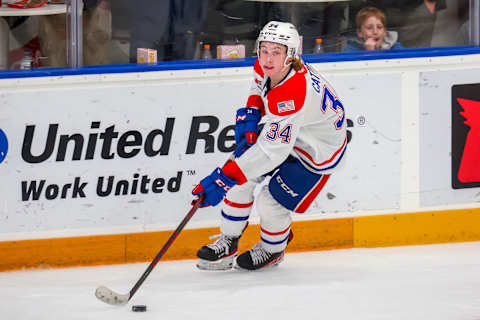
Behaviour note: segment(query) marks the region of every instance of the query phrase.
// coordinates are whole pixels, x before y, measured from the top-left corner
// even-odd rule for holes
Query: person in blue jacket
[[[357,29],[356,36],[348,38],[346,47],[344,51],[350,52],[354,51],[381,50],[400,49],[404,47],[398,42],[398,33],[394,31],[387,31],[386,17],[383,11],[375,7],[366,7],[361,9],[356,16],[356,25]]]

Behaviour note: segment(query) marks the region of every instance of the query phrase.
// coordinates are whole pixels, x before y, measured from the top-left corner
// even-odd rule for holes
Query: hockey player
[[[299,35],[294,25],[284,22],[270,21],[260,32],[257,43],[258,58],[254,66],[254,78],[246,107],[237,109],[235,135],[237,147],[234,153],[236,159],[215,170],[195,187],[192,193],[197,196],[204,195],[203,206],[217,206],[221,201],[221,236],[213,243],[202,247],[197,254],[200,259],[198,265],[199,269],[222,270],[231,268],[238,253],[238,242],[247,223],[254,201],[260,218],[260,241],[253,248],[237,257],[235,266],[242,269],[253,270],[281,263],[291,232],[291,212],[304,213],[322,189],[332,173],[343,160],[347,144],[344,106],[331,85],[310,66],[302,61],[297,54],[300,43]],[[269,180],[254,199],[254,187],[269,176]],[[257,136],[257,126],[263,117],[264,127]]]

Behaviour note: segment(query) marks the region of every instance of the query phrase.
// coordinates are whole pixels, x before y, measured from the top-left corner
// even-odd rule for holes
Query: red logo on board
[[[458,180],[463,183],[474,182],[480,182],[480,101],[469,100],[461,98],[456,98],[463,110],[460,115],[465,118],[464,124],[470,128],[467,135],[458,173]]]
[[[480,188],[480,83],[474,83],[470,84],[463,84],[453,85],[451,91],[451,185],[453,189]]]

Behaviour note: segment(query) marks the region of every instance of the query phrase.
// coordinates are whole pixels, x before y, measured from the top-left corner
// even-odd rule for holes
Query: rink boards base
[[[295,252],[353,248],[412,245],[453,242],[474,241],[480,240],[480,208],[368,216],[347,218],[300,221],[293,222],[292,227],[294,238],[286,252]],[[0,271],[16,270],[26,268],[43,268],[115,264],[151,261],[169,237],[173,231],[136,233],[29,240],[0,242]],[[184,229],[161,260],[194,259],[196,252],[201,246],[210,242],[209,236],[219,234],[219,228]],[[259,240],[259,226],[250,224],[240,242],[240,252],[247,250]]]

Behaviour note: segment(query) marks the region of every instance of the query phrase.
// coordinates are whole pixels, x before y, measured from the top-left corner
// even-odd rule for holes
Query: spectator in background
[[[374,7],[366,7],[359,11],[356,17],[356,23],[357,33],[355,37],[352,37],[347,40],[347,45],[344,51],[382,50],[399,49],[403,48],[401,44],[398,41],[398,34],[394,31],[387,31],[386,17],[383,11]]]
[[[255,43],[260,27],[258,23],[264,19],[262,15],[271,8],[270,4],[251,1],[239,0],[209,0],[209,5],[207,19],[208,22],[203,29],[201,42],[211,44],[212,48],[218,45],[227,44],[241,44],[245,45],[245,53],[247,57],[256,55],[256,48]]]
[[[346,23],[346,18],[345,14],[348,5],[344,2],[318,3],[320,2],[296,2],[292,1],[288,3],[275,2],[272,9],[269,17],[271,20],[284,21],[289,21],[298,26],[298,31],[302,39],[302,53],[307,54],[312,53],[317,39],[321,37],[323,49],[327,52],[332,52],[341,51],[342,43],[342,38],[341,34]]]
[[[181,60],[185,59],[189,60],[195,58],[197,47],[197,43],[201,40],[201,35],[207,16],[209,0],[173,0],[171,6],[171,13],[170,17],[172,25],[170,28],[170,32],[171,54],[170,59],[175,60]]]
[[[343,22],[346,20],[345,11],[347,4],[339,2],[341,3],[331,3],[325,4],[321,3],[301,4],[303,16],[299,23],[299,31],[303,38],[303,49],[304,53],[311,53],[315,44],[316,38],[322,38],[322,43],[323,47],[326,52],[336,52],[341,50],[341,31]]]
[[[126,2],[130,15],[130,62],[137,62],[136,56],[137,48],[149,48],[157,50],[157,57],[158,61],[165,60],[190,59],[194,58],[196,44],[206,19],[207,8],[209,3],[208,0],[129,0]]]
[[[463,23],[457,32],[455,41],[456,45],[466,45],[470,44],[469,27],[469,21],[467,21]]]
[[[456,34],[455,45],[468,45],[472,44],[470,34],[470,30],[469,7],[469,0],[460,0],[458,4],[458,11],[459,17],[461,24],[459,29]]]
[[[357,12],[362,8],[368,6],[376,7],[385,12],[389,19],[387,29],[398,32],[398,39],[404,47],[410,48],[425,47],[431,46],[431,42],[433,37],[433,33],[438,11],[446,8],[446,0],[351,0],[349,7],[349,17],[355,17]],[[353,21],[349,21],[349,30],[354,29]]]
[[[109,63],[109,47],[112,33],[110,4],[108,0],[84,0],[83,23],[83,65],[101,65]],[[66,53],[67,49],[66,36],[66,26],[67,22],[65,13],[57,15],[48,15],[40,17],[39,28],[39,38],[42,54],[47,57],[46,66],[55,67],[63,67],[67,66],[67,62]],[[61,0],[51,0],[52,3],[59,2],[64,2]]]
[[[83,63],[85,66],[92,65],[104,65],[110,63],[110,48],[112,32],[112,15],[109,0],[84,0],[85,10],[84,14],[83,43]]]
[[[171,0],[154,1],[156,0],[127,0],[126,5],[130,14],[129,18],[130,32],[130,62],[136,63],[137,59],[137,48],[148,48],[157,50],[157,60],[165,60],[167,55],[167,47],[169,40],[169,36],[171,4]]]
[[[445,0],[411,0],[401,1],[385,0],[387,4],[387,15],[392,18],[391,23],[389,27],[399,32],[399,40],[406,48],[430,47],[432,41],[434,29],[438,11],[446,8],[446,4]]]

